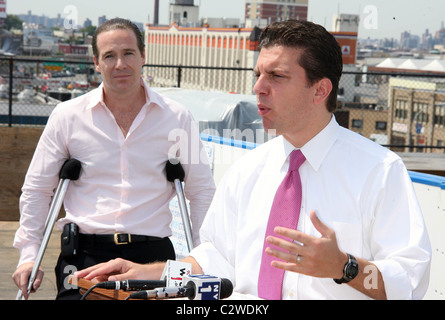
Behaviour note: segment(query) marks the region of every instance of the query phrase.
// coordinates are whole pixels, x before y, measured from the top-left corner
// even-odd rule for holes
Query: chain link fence
[[[336,115],[339,124],[397,152],[445,153],[445,73],[428,74],[415,72],[411,73],[388,73],[345,71],[340,84],[338,108]],[[58,103],[71,99],[97,87],[101,81],[100,74],[96,73],[93,62],[25,59],[10,57],[0,59],[0,126],[44,126],[51,112]],[[219,68],[192,66],[158,65],[144,65],[143,75],[151,87],[174,87],[206,91],[216,91],[245,94],[252,94],[255,79],[252,70],[248,68]]]
[[[16,126],[19,125],[45,125],[48,117],[56,105],[59,103],[83,94],[95,87],[100,83],[100,77],[94,72],[94,63],[72,61],[66,62],[55,60],[43,60],[12,58],[0,58],[0,125]]]

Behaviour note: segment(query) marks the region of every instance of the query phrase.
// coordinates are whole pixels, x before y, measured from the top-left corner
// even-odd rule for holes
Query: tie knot
[[[294,150],[290,155],[289,170],[293,170],[294,171],[298,170],[301,165],[303,164],[306,159],[301,150]]]

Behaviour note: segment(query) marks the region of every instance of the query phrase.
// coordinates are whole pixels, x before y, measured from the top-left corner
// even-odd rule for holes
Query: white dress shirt
[[[68,222],[75,222],[83,234],[111,234],[119,232],[160,237],[171,236],[170,224],[172,219],[168,204],[176,194],[174,185],[166,179],[165,165],[170,155],[178,155],[185,172],[184,191],[190,203],[191,220],[193,227],[194,243],[199,244],[199,228],[210,204],[215,188],[209,164],[201,142],[197,126],[188,110],[180,104],[156,93],[141,78],[141,84],[146,90],[146,102],[125,137],[116,122],[113,115],[104,103],[102,86],[75,99],[60,104],[54,109],[42,134],[26,176],[20,201],[20,227],[15,236],[14,246],[21,250],[20,264],[34,260],[39,248],[50,201],[58,182],[59,171],[66,158],[75,158],[81,162],[82,167],[79,179],[70,183],[64,202],[66,217],[57,222],[60,228]]]
[[[401,159],[394,153],[353,132],[339,126],[333,117],[329,125],[301,149],[307,160],[299,169],[302,182],[302,206],[297,229],[311,235],[320,236],[310,220],[310,211],[315,210],[320,220],[335,230],[340,251],[374,262],[383,275],[387,297],[391,299],[421,299],[426,292],[428,285],[431,250],[421,211],[408,173]],[[251,151],[230,168],[218,186],[214,199],[201,229],[201,245],[190,252],[206,273],[231,279],[237,292],[257,296],[258,278],[264,237],[270,210],[275,193],[288,169],[288,156],[294,148],[290,143],[280,136]],[[369,298],[346,284],[336,284],[332,279],[312,277],[286,271],[283,288],[283,299],[364,299]],[[373,284],[371,277],[369,285]]]

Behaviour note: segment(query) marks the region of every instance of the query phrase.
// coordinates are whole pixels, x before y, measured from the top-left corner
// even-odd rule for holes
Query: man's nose
[[[125,60],[123,56],[118,56],[117,59],[116,64],[116,68],[122,68],[126,66],[126,64]]]
[[[256,82],[254,86],[254,91],[256,95],[263,94],[265,94],[267,91],[267,84],[263,76],[259,76],[256,78]]]

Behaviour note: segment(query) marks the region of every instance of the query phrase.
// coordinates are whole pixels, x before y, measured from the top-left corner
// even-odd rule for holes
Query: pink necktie
[[[273,231],[276,226],[280,226],[293,229],[296,229],[299,217],[302,197],[302,192],[300,176],[298,171],[300,166],[306,160],[300,150],[294,150],[290,156],[290,160],[289,169],[285,177],[277,191],[272,205],[266,232],[265,239],[271,235],[277,236]],[[259,297],[269,300],[280,300],[282,296],[282,287],[284,270],[275,268],[270,265],[272,260],[278,259],[265,253],[265,249],[272,246],[264,241],[263,253],[261,263],[258,284],[258,293]]]

